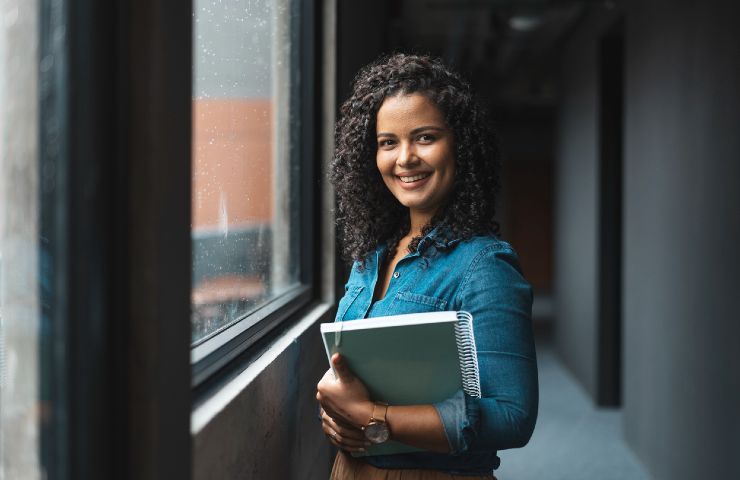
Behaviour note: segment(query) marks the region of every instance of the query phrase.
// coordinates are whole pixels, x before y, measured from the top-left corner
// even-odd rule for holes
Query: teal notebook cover
[[[445,400],[461,389],[473,396],[480,396],[477,361],[472,330],[472,317],[466,312],[449,311],[418,314],[401,315],[332,323],[321,324],[321,331],[328,359],[337,351],[344,356],[352,372],[361,379],[368,389],[373,400],[395,405],[431,404]],[[375,455],[414,452],[422,449],[390,441],[369,448],[365,455]]]

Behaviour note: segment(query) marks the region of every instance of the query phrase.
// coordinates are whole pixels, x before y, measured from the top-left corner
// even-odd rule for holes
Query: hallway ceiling
[[[557,77],[560,51],[570,33],[589,8],[613,8],[617,3],[608,1],[542,0],[405,0],[390,2],[392,22],[390,28],[391,44],[409,50],[441,56],[466,74],[489,102],[501,106],[548,108],[554,106],[557,95]]]

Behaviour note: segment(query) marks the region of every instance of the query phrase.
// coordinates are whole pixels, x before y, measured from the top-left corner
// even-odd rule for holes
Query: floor
[[[545,340],[538,344],[538,358],[540,389],[540,405],[537,425],[532,438],[525,448],[498,452],[502,463],[495,475],[500,480],[651,480],[634,455],[622,440],[621,415],[620,410],[596,408],[583,389],[563,366]]]

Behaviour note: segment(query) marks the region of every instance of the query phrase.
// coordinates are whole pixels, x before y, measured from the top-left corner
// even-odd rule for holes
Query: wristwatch
[[[379,444],[388,440],[390,436],[390,432],[386,420],[386,415],[388,407],[388,403],[376,402],[374,404],[373,412],[368,424],[363,428],[364,434],[368,441],[374,444]]]

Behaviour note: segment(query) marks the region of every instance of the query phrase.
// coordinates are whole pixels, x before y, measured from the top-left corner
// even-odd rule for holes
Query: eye
[[[424,133],[426,134],[422,134],[417,137],[417,140],[422,143],[430,143],[436,140],[436,136],[433,135],[428,133]]]
[[[378,141],[378,147],[380,148],[384,148],[391,147],[395,145],[395,141],[393,139],[389,139],[385,138],[387,139],[382,139]]]

